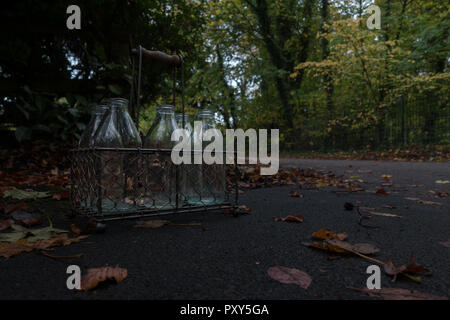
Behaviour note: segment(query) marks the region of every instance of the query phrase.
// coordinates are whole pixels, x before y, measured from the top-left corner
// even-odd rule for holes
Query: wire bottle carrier
[[[92,217],[100,221],[127,219],[168,214],[220,210],[231,210],[235,215],[238,205],[238,170],[235,153],[233,153],[234,165],[229,165],[229,169],[234,170],[234,181],[225,178],[224,184],[223,195],[212,194],[197,194],[199,201],[193,204],[186,201],[188,196],[182,186],[186,179],[198,179],[189,172],[195,169],[194,165],[186,164],[174,165],[170,159],[171,149],[145,148],[109,148],[103,147],[81,148],[71,149],[71,189],[70,196],[72,212],[76,215]],[[173,105],[175,105],[176,85],[176,72],[179,68],[181,75],[181,87],[182,123],[184,128],[184,83],[183,60],[180,55],[171,55],[158,51],[150,51],[138,45],[138,49],[131,49],[133,75],[130,104],[136,128],[139,122],[141,79],[143,57],[149,61],[166,65],[174,68],[173,77]],[[212,180],[209,185],[220,183],[214,175],[208,175]],[[209,199],[218,197],[221,201],[201,201],[206,195]],[[138,64],[137,85],[135,71],[136,59]],[[157,202],[151,197],[157,193],[159,197]],[[191,185],[198,185],[201,181],[191,181]],[[205,170],[213,170],[207,165],[203,164]],[[156,166],[155,170],[147,170]]]

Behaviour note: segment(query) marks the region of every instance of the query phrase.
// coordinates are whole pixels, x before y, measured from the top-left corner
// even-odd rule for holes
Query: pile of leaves
[[[427,161],[446,162],[450,161],[450,146],[433,146],[433,148],[427,149],[412,148],[406,149],[390,149],[383,151],[371,151],[369,150],[356,152],[347,152],[323,153],[320,152],[316,153],[314,152],[303,154],[304,153],[283,155],[283,157],[290,158],[328,159],[351,160],[376,160],[399,161]]]
[[[337,176],[330,171],[320,171],[311,169],[285,168],[280,168],[275,175],[260,175],[260,166],[256,165],[238,165],[238,184],[239,188],[252,188],[270,187],[286,185],[298,185],[303,189],[314,189],[320,187],[332,186],[356,192],[365,190],[355,181],[347,180]],[[236,171],[231,168],[228,168],[227,173],[227,183],[231,188],[234,185],[236,177]]]
[[[70,170],[69,151],[72,147],[68,144],[42,141],[35,141],[28,145],[24,145],[15,149],[4,149],[0,150],[0,193],[12,186],[34,186],[43,185],[47,186],[68,187],[69,183]]]

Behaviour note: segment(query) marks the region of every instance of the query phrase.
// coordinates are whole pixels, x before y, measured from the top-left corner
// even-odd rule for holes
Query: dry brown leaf
[[[7,205],[4,209],[5,213],[8,214],[17,211],[21,210],[28,209],[28,205],[26,203],[22,202],[19,203]]]
[[[441,205],[443,204],[439,202],[429,201],[423,200],[419,198],[410,197],[406,197],[403,199],[414,201],[416,201],[423,204],[437,205]]]
[[[267,272],[270,277],[275,280],[285,284],[294,284],[299,286],[304,289],[308,289],[313,279],[306,273],[297,269],[280,266],[275,266],[269,268]]]
[[[388,193],[382,188],[378,188],[380,189],[377,189],[376,193],[382,195],[388,195]]]
[[[12,213],[11,216],[17,223],[22,225],[28,227],[40,224],[43,222],[41,215],[33,213],[29,213],[24,211],[19,210]]]
[[[383,268],[384,266],[384,271],[389,275],[393,276],[392,282],[395,282],[396,279],[398,274],[405,272],[406,268],[406,266],[402,266],[398,267],[395,266],[392,259],[390,258],[384,263]]]
[[[450,238],[448,241],[444,242],[440,242],[440,244],[448,248],[450,248]]]
[[[386,213],[382,212],[368,211],[367,212],[367,213],[373,215],[389,217],[397,218],[401,218],[403,217],[395,214]]]
[[[227,207],[223,206],[225,207],[221,207],[221,211],[225,214],[233,214],[233,208]]]
[[[376,253],[380,251],[375,245],[367,243],[363,243],[351,244],[347,242],[335,239],[330,239],[326,240],[327,246],[333,249],[333,248],[337,248],[350,252],[356,252],[365,255],[372,254]]]
[[[327,228],[323,228],[318,230],[312,234],[312,238],[324,240],[329,239],[333,239],[344,240],[348,237],[347,233],[343,232],[337,234],[329,229]]]
[[[3,219],[5,220],[0,220],[0,231],[3,230],[9,229],[14,222],[12,219]]]
[[[247,212],[251,212],[252,210],[252,208],[250,208],[245,205],[241,205],[237,208],[240,210]]]
[[[378,298],[382,298],[385,300],[448,300],[448,297],[442,296],[436,296],[424,293],[414,290],[413,291],[405,289],[399,288],[391,288],[373,289],[363,288],[345,287],[350,290],[362,292],[366,294],[371,297]]]
[[[94,219],[90,219],[86,224],[81,227],[75,224],[71,224],[71,230],[73,233],[78,235],[83,234],[100,233],[105,231],[106,227],[106,225],[99,222]]]
[[[415,262],[414,256],[411,256],[408,265],[403,265],[399,267],[395,266],[392,259],[390,257],[383,265],[385,272],[389,275],[393,276],[392,282],[396,282],[397,275],[401,274],[416,282],[421,282],[421,278],[410,275],[413,274],[426,274],[424,273],[430,274],[431,272]]]
[[[114,279],[118,283],[122,282],[127,276],[127,269],[122,268],[118,267],[104,267],[100,268],[91,268],[86,271],[88,271],[86,275],[82,277],[81,282],[80,290],[85,291],[93,289],[101,282]]]
[[[335,252],[340,253],[348,253],[348,251],[337,248],[330,248],[325,241],[321,241],[323,242],[312,242],[314,243],[307,242],[303,242],[302,244],[309,247],[320,249],[322,250]]]
[[[283,218],[275,218],[275,221],[294,222],[301,223],[304,219],[302,215],[300,214],[296,215],[298,216],[293,216],[289,215]]]
[[[146,221],[137,221],[134,227],[149,228],[158,228],[171,223],[169,220],[148,220]]]
[[[299,198],[304,196],[300,194],[299,193],[292,190],[291,190],[289,194],[290,197],[295,197]]]
[[[71,230],[74,234],[79,235],[80,235],[82,231],[81,230],[76,224],[71,224]]]
[[[65,199],[69,199],[70,197],[70,193],[68,192],[64,192],[62,193],[54,194],[52,198],[53,199],[58,200]]]
[[[41,252],[43,255],[53,259],[76,259],[84,257],[84,254],[82,253],[74,255],[68,256],[61,256],[48,254],[48,253],[42,250]]]
[[[406,267],[406,272],[417,274],[424,273],[428,271],[423,266],[416,263],[414,258],[412,255],[408,264]]]
[[[332,239],[336,237],[336,234],[332,231],[331,230],[326,228],[323,228],[318,230],[312,234],[312,238],[325,240],[326,239]]]
[[[60,246],[64,246],[81,241],[83,239],[87,238],[87,236],[81,236],[73,238],[69,238],[67,234],[59,234],[50,239],[46,240],[38,240],[34,242],[29,242],[26,238],[15,241],[10,243],[8,242],[0,242],[0,256],[7,258],[18,254],[24,252],[29,252],[35,249],[40,249],[38,250],[46,249],[51,247]]]

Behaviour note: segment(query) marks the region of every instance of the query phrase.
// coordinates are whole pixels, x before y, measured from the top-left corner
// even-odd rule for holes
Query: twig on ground
[[[41,254],[43,254],[43,255],[53,259],[71,259],[80,258],[84,257],[84,254],[82,253],[70,256],[61,256],[53,255],[49,254],[43,250],[40,250]]]

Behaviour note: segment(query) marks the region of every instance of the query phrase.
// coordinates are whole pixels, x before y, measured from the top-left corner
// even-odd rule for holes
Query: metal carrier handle
[[[132,82],[130,98],[130,102],[132,105],[135,82],[135,67],[136,63],[134,59],[138,59],[137,91],[136,94],[136,105],[135,115],[135,119],[134,119],[137,129],[139,125],[140,103],[140,95],[142,79],[142,63],[143,57],[152,62],[156,62],[174,68],[173,77],[173,94],[172,103],[175,107],[176,87],[176,72],[179,67],[181,75],[181,87],[182,119],[182,124],[184,129],[185,121],[184,116],[185,112],[184,85],[184,63],[181,55],[170,55],[164,52],[158,51],[153,51],[146,49],[140,45],[136,48],[131,49],[132,67]]]

